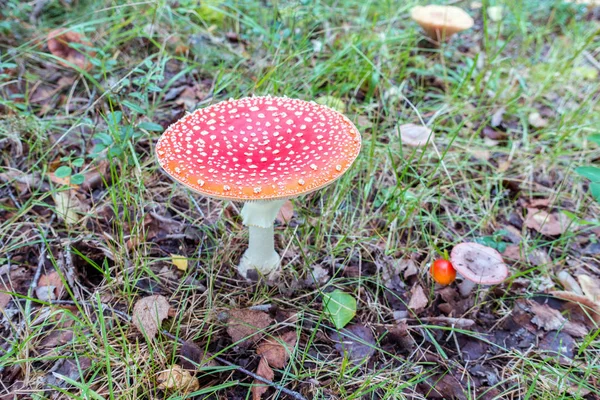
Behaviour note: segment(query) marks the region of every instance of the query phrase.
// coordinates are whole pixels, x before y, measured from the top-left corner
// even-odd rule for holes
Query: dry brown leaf
[[[562,315],[559,310],[554,309],[545,304],[542,305],[536,302],[531,302],[531,311],[535,314],[531,321],[533,323],[539,327],[547,331],[556,330],[560,330],[565,323],[565,319]]]
[[[64,285],[60,275],[57,271],[53,271],[48,274],[42,275],[39,280],[36,290],[36,296],[41,300],[45,301],[49,301],[58,299],[62,296]]]
[[[428,303],[428,300],[422,287],[418,283],[411,289],[411,298],[408,305],[408,308],[413,310],[418,311],[426,307]]]
[[[76,224],[80,218],[80,214],[84,213],[88,208],[77,196],[75,191],[69,190],[56,190],[52,192],[52,197],[55,203],[55,209],[57,216],[70,225]]]
[[[399,132],[402,143],[403,144],[415,147],[422,146],[432,142],[434,138],[434,134],[431,129],[421,125],[413,124],[404,124],[399,127]]]
[[[92,45],[89,41],[85,40],[80,34],[72,31],[68,31],[64,29],[57,29],[50,32],[48,36],[48,49],[53,55],[67,61],[61,64],[72,68],[72,64],[84,70],[89,70],[93,67],[87,56],[79,50],[74,48],[71,44],[77,44],[91,47]],[[89,57],[93,57],[95,52],[88,50]]]
[[[574,293],[566,291],[550,291],[549,293],[554,296],[563,300],[578,304],[582,308],[583,312],[591,318],[595,323],[600,323],[600,304],[597,303],[584,296],[578,295]]]
[[[293,204],[290,200],[286,200],[285,202],[277,213],[276,220],[282,224],[286,224],[293,218],[294,214],[294,208]]]
[[[557,278],[562,285],[566,290],[574,293],[580,295],[584,295],[581,288],[575,279],[570,273],[565,270],[561,270],[557,275]]]
[[[280,336],[268,338],[262,341],[256,348],[256,354],[263,356],[270,366],[281,369],[285,367],[294,348],[297,340],[296,332],[290,331]]]
[[[581,274],[576,276],[578,280],[584,295],[591,300],[596,303],[600,303],[600,285],[597,279],[595,279],[587,275]]]
[[[555,236],[560,235],[566,231],[570,222],[568,217],[561,213],[549,213],[543,210],[540,210],[536,208],[527,208],[527,216],[525,220],[525,225],[547,236]]]
[[[239,310],[231,310],[229,313],[227,332],[235,343],[243,347],[245,347],[260,340],[263,334],[258,334],[272,323],[272,319],[267,313],[260,311],[245,309]]]
[[[182,390],[186,392],[192,392],[199,389],[199,382],[197,378],[191,375],[192,374],[175,363],[170,369],[158,373],[156,379],[159,384],[157,389],[164,390]]]
[[[8,292],[9,292],[9,288],[7,288],[4,284],[0,282],[0,311],[3,311],[11,300],[11,296]]]
[[[170,306],[166,298],[160,295],[152,295],[138,300],[134,307],[132,318],[133,324],[137,327],[139,331],[147,334],[149,338],[154,338],[158,332],[163,320],[169,316],[170,310]]]
[[[270,367],[268,363],[264,357],[261,357],[259,364],[256,371],[256,374],[270,381],[274,380],[274,371]],[[254,384],[251,390],[253,398],[253,400],[260,400],[263,394],[268,390],[269,386],[260,381],[255,379]]]

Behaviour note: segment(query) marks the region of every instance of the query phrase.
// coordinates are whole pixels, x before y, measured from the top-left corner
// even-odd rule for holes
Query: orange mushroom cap
[[[419,24],[429,37],[436,41],[444,38],[448,38],[456,33],[470,28],[474,25],[474,21],[470,15],[460,8],[453,6],[429,5],[425,6],[417,6],[411,9],[411,18]]]
[[[242,201],[282,199],[294,197],[314,191],[331,183],[341,176],[351,165],[358,155],[361,145],[361,135],[350,120],[342,114],[326,106],[295,99],[266,96],[224,101],[187,115],[169,127],[161,136],[156,146],[156,154],[159,164],[170,177],[198,193],[215,198]]]
[[[430,269],[431,274],[433,279],[438,283],[442,285],[448,285],[455,281],[456,275],[456,271],[450,262],[450,261],[443,259],[437,259],[432,265]]]

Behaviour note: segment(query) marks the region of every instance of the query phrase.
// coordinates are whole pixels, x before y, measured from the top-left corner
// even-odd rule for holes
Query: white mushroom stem
[[[476,285],[476,283],[475,282],[470,280],[463,277],[463,280],[459,286],[459,290],[461,295],[464,297],[466,297],[470,295]]]
[[[249,246],[242,258],[238,267],[239,274],[248,279],[248,270],[255,270],[260,276],[269,277],[280,267],[280,258],[274,247],[274,230],[273,225],[276,215],[283,204],[285,200],[273,200],[271,201],[258,201],[245,203],[241,211],[241,215],[243,220],[243,224],[249,227]]]

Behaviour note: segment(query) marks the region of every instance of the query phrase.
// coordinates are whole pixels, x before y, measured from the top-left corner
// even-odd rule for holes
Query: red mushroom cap
[[[504,262],[499,252],[492,248],[476,243],[468,242],[456,245],[451,252],[450,258],[455,270],[465,278],[475,283],[488,285],[497,284],[503,282],[508,275],[508,268]]]
[[[239,201],[281,199],[302,195],[326,186],[341,176],[351,165],[359,153],[361,145],[360,133],[348,118],[329,107],[296,99],[273,97],[252,97],[221,102],[187,115],[169,127],[161,136],[156,146],[156,154],[159,164],[169,176],[193,190],[209,197]]]

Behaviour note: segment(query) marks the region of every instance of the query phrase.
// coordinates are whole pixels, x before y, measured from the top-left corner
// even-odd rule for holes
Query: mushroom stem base
[[[461,295],[464,297],[466,297],[470,295],[476,285],[476,283],[465,278],[463,278],[463,280],[459,286],[459,290]]]
[[[249,226],[249,246],[242,258],[238,267],[239,274],[248,279],[248,271],[255,270],[258,275],[269,279],[280,266],[280,257],[274,249],[274,229],[272,224],[270,227],[264,228],[253,226]]]

